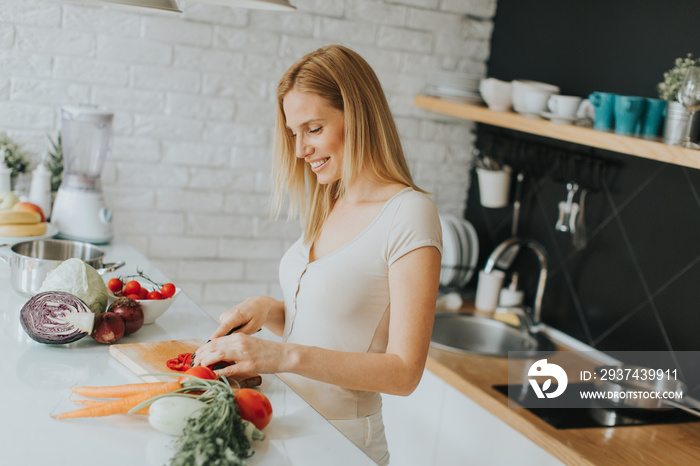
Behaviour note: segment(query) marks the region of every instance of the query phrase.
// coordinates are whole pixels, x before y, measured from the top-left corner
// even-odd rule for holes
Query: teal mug
[[[646,99],[642,97],[617,95],[614,100],[615,133],[623,135],[633,135],[646,108]]]
[[[646,98],[646,107],[640,119],[636,132],[642,137],[646,139],[655,139],[659,137],[661,129],[666,113],[666,101],[660,99],[650,98]]]
[[[613,126],[614,110],[615,94],[603,92],[594,92],[590,94],[588,98],[594,108],[594,121],[593,128],[600,130],[611,130]]]

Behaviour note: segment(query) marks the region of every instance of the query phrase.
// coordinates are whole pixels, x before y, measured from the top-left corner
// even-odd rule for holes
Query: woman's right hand
[[[211,335],[210,340],[226,335],[234,331],[248,334],[252,334],[258,331],[265,325],[270,311],[276,301],[263,296],[249,298],[220,315],[220,326]]]

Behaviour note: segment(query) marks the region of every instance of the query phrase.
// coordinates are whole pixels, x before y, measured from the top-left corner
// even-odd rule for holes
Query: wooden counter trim
[[[621,135],[580,126],[557,124],[548,120],[528,118],[513,112],[498,112],[490,110],[486,107],[453,102],[433,97],[419,95],[414,98],[414,103],[417,107],[460,118],[528,133],[555,139],[672,164],[693,168],[700,169],[700,151],[667,144],[657,141]]]

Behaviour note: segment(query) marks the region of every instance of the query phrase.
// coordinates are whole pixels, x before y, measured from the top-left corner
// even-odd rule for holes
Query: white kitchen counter
[[[0,464],[9,465],[69,464],[73,466],[98,464],[140,466],[160,466],[166,464],[173,451],[170,444],[174,438],[158,432],[149,425],[145,416],[121,415],[91,419],[54,420],[49,415],[80,407],[70,402],[71,386],[90,385],[100,386],[141,382],[139,378],[108,354],[108,345],[97,343],[89,337],[67,345],[44,345],[31,340],[22,329],[19,320],[19,311],[27,299],[14,291],[9,284],[10,268],[0,263],[0,351],[5,362],[0,402],[2,417],[0,421]],[[275,376],[266,375],[260,388],[270,399],[274,412],[270,425],[265,429],[266,440],[252,443],[256,454],[249,461],[249,465],[373,465],[372,461],[319,414]],[[217,324],[185,294],[181,293],[168,311],[152,324],[146,325],[134,334],[122,339],[118,343],[127,343],[208,337]],[[157,281],[168,281],[165,276],[134,248],[116,238],[113,244],[103,247],[108,252],[105,262],[126,261],[126,266],[109,276],[132,274],[138,268]]]

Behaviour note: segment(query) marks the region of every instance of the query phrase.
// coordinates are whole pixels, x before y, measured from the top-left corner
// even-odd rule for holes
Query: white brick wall
[[[322,45],[340,42],[360,52],[377,71],[394,112],[416,182],[431,192],[441,211],[460,215],[464,208],[471,164],[471,124],[414,108],[412,98],[424,88],[429,70],[436,68],[484,74],[497,0],[294,0],[296,12],[264,12],[180,1],[182,16],[140,9],[97,7],[52,0],[0,0],[0,131],[6,131],[39,158],[48,148],[48,135],[55,136],[60,127],[59,107],[89,101],[115,112],[115,141],[103,175],[104,192],[118,230],[178,283],[213,316],[249,295],[263,293],[278,297],[277,263],[284,251],[300,234],[300,226],[266,216],[270,186],[271,140],[274,121],[276,83],[283,71],[300,56]]]

